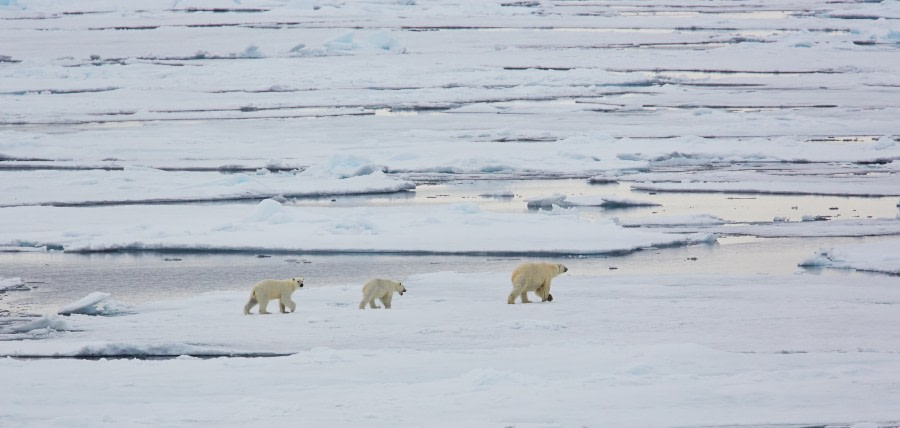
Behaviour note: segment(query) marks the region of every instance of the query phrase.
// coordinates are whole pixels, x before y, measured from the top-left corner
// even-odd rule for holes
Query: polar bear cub
[[[381,308],[375,304],[375,298],[380,299],[386,309],[390,309],[393,293],[396,292],[401,295],[407,291],[401,282],[392,280],[376,278],[365,283],[362,289],[363,298],[359,305],[359,309],[365,309],[366,303],[373,309]]]
[[[285,309],[289,307],[291,312],[295,312],[296,304],[291,299],[292,293],[303,286],[303,277],[295,277],[290,279],[284,280],[265,279],[255,284],[251,293],[249,300],[244,307],[244,314],[249,315],[251,309],[258,303],[259,305],[259,314],[269,314],[266,309],[269,300],[278,299],[279,303],[280,312],[287,313]]]
[[[512,273],[511,279],[513,287],[512,291],[508,297],[508,304],[514,304],[517,297],[521,297],[522,303],[531,303],[528,299],[527,294],[530,290],[540,297],[542,302],[554,300],[550,292],[551,280],[555,277],[568,271],[567,267],[562,264],[542,263],[527,262],[516,267]]]

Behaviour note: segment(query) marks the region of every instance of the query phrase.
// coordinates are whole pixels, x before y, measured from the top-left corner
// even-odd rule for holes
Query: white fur
[[[366,303],[373,309],[381,308],[375,304],[375,298],[380,299],[386,309],[390,309],[393,293],[397,292],[401,295],[407,291],[401,282],[392,280],[382,279],[372,279],[365,283],[362,290],[363,298],[359,305],[359,309],[365,309]]]
[[[531,303],[528,299],[527,294],[530,290],[540,297],[542,302],[552,300],[550,293],[551,279],[569,270],[562,264],[540,263],[526,262],[515,268],[511,277],[513,288],[508,297],[508,304],[514,304],[517,297],[521,297],[522,303]]]
[[[259,305],[259,314],[269,314],[266,310],[268,302],[275,299],[279,300],[279,305],[281,313],[287,313],[285,309],[289,307],[291,312],[295,312],[296,304],[291,299],[292,293],[303,286],[303,278],[299,277],[295,277],[287,280],[280,280],[268,279],[258,282],[253,288],[248,302],[244,307],[244,314],[248,315],[253,307],[258,303]]]

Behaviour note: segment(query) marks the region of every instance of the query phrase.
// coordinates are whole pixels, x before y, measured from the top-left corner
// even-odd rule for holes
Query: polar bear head
[[[295,288],[302,288],[304,284],[304,278],[302,277],[293,277],[292,279],[291,277],[291,282]]]
[[[395,291],[397,291],[401,296],[407,291],[401,282],[397,281],[395,285]]]
[[[564,273],[568,271],[567,267],[562,264],[557,264],[558,274],[560,274]]]

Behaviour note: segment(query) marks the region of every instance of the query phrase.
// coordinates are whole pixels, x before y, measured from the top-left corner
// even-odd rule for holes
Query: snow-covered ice
[[[625,229],[606,219],[594,220],[581,217],[577,211],[510,214],[485,211],[475,204],[466,204],[414,207],[293,207],[268,199],[255,205],[239,204],[215,204],[192,207],[190,216],[185,216],[182,207],[163,205],[103,207],[97,208],[63,207],[17,207],[0,210],[0,220],[10,228],[0,231],[0,240],[23,245],[49,247],[75,252],[122,250],[219,250],[314,252],[371,252],[473,254],[548,254],[560,255],[622,253],[649,247],[659,247],[714,242],[715,236],[707,233],[681,234]],[[37,222],[41,228],[30,227]]]
[[[625,174],[617,178],[629,181],[633,189],[658,192],[711,192],[753,194],[824,195],[876,197],[881,196],[896,196],[900,191],[900,166],[895,162],[877,163],[864,165],[844,163],[793,165],[789,167],[764,163],[753,165],[742,164],[709,169],[710,159],[704,159],[704,164],[692,168],[690,164],[684,166],[686,170],[665,171]]]
[[[111,294],[104,292],[94,292],[74,302],[72,302],[58,309],[57,313],[60,315],[71,315],[75,314],[92,315],[100,315],[104,316],[117,315],[129,312],[131,310],[130,306],[113,300],[109,300]]]
[[[900,277],[900,239],[886,241],[823,249],[814,256],[801,262],[799,266],[814,268],[824,268],[851,269],[861,271],[884,273]]]
[[[21,278],[4,278],[0,277],[0,292],[5,292],[5,291],[26,289],[24,282]]]
[[[0,388],[5,420],[36,426],[60,424],[171,425],[198,423],[221,426],[239,426],[259,422],[396,426],[427,425],[682,426],[793,424],[879,420],[888,422],[896,417],[894,372],[900,369],[900,338],[893,322],[900,295],[895,279],[880,276],[852,286],[842,278],[747,276],[583,276],[573,271],[554,280],[552,304],[506,305],[509,281],[507,272],[439,272],[403,278],[409,292],[396,298],[392,310],[358,311],[361,284],[327,287],[308,286],[293,295],[299,310],[293,314],[241,315],[248,290],[223,291],[138,306],[134,314],[116,317],[66,316],[49,315],[42,323],[68,330],[47,340],[0,340],[0,355],[93,357],[89,360],[0,360],[9,388]],[[169,357],[186,354],[201,357],[215,355],[291,355],[271,358],[178,358],[167,360],[95,359],[100,356]],[[522,405],[522,396],[540,400],[541,405]]]
[[[646,206],[658,206],[658,203],[614,196],[599,195],[581,196],[570,196],[559,194],[555,194],[557,195],[532,198],[526,199],[527,206],[531,208],[551,208],[555,205],[561,207],[591,206],[609,208],[645,207]]]
[[[672,226],[717,226],[727,223],[725,220],[708,214],[698,214],[700,215],[682,216],[663,216],[636,218],[620,219],[615,220],[620,225],[628,227],[649,227]]]
[[[697,233],[702,232],[723,235],[745,235],[774,238],[783,237],[850,237],[893,236],[900,235],[900,223],[895,219],[858,219],[806,220],[787,221],[781,217],[771,222],[748,224],[727,223],[708,215],[697,215],[695,216],[665,216],[650,218],[619,219],[618,223],[624,226],[637,227],[652,227],[667,226],[666,232]]]
[[[0,186],[5,197],[3,204],[7,206],[38,205],[74,205],[177,202],[193,202],[247,199],[262,199],[274,197],[306,197],[357,194],[388,193],[415,189],[415,184],[410,181],[389,177],[379,170],[365,170],[354,175],[341,176],[336,173],[330,177],[312,169],[299,173],[272,173],[265,170],[255,173],[237,173],[225,175],[215,172],[162,171],[157,169],[137,167],[126,167],[121,171],[31,171],[20,175],[24,181],[3,182]]]
[[[0,252],[15,262],[30,252],[156,251],[485,255],[510,261],[502,270],[456,272],[439,266],[403,279],[409,291],[388,311],[356,311],[362,281],[317,287],[315,278],[294,295],[299,310],[291,315],[242,316],[248,289],[227,289],[136,304],[97,285],[93,292],[36,318],[4,307],[15,294],[50,293],[65,283],[38,283],[13,271],[0,274],[0,426],[234,426],[286,424],[318,426],[786,426],[897,427],[898,307],[900,161],[900,2],[705,1],[605,1],[270,0],[146,1],[0,0]],[[807,259],[785,260],[795,275],[737,275],[737,266],[720,266],[710,275],[654,274],[653,259],[630,274],[569,273],[555,279],[551,304],[507,305],[508,273],[520,258],[539,255],[556,261],[696,244],[718,252],[717,238],[817,237]],[[514,190],[474,191],[468,203],[418,199],[415,191],[469,181],[563,178],[591,183],[584,192],[539,189],[522,198]],[[762,216],[706,196],[717,193],[787,198]],[[864,198],[890,205],[874,214],[861,212]],[[858,239],[831,246],[829,237]]]

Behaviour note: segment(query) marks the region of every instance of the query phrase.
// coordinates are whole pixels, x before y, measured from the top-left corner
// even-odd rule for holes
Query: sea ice
[[[894,238],[861,244],[844,246],[819,250],[817,254],[799,263],[800,267],[847,269],[870,272],[885,273],[891,275],[900,276],[900,239]]]
[[[377,426],[412,426],[421,423],[437,426],[527,424],[639,426],[763,425],[778,421],[890,421],[894,416],[893,377],[884,375],[900,370],[900,335],[892,322],[900,292],[893,278],[875,277],[851,286],[844,277],[747,275],[592,276],[570,272],[554,280],[554,302],[507,306],[508,272],[439,272],[402,278],[410,292],[395,300],[392,311],[358,311],[352,303],[358,301],[359,284],[304,289],[296,313],[245,317],[241,312],[247,290],[222,290],[183,299],[139,304],[132,314],[116,317],[69,316],[41,320],[46,326],[58,321],[62,330],[39,340],[0,340],[0,355],[83,359],[26,360],[0,357],[0,367],[12,388],[0,388],[0,401],[16,404],[6,409],[3,420],[41,425],[66,420],[75,425],[95,424],[98,413],[114,424],[180,425],[200,420],[219,426],[244,426],[258,420],[287,424],[302,413],[305,422],[326,424],[330,421]],[[132,358],[251,355],[288,355],[270,358],[181,358],[139,362]],[[371,396],[396,397],[391,413],[371,403]],[[542,406],[520,406],[521,395],[542,396]],[[258,400],[269,403],[271,412],[260,414],[246,406]],[[248,396],[247,373],[252,373],[258,387]],[[155,412],[136,411],[135,402],[151,405]],[[284,401],[290,390],[304,399]],[[597,413],[597,400],[604,402],[603,412]],[[8,333],[19,339],[32,333]],[[740,396],[741,406],[729,406]]]
[[[545,196],[526,199],[527,206],[530,208],[550,208],[553,206],[566,207],[589,206],[611,208],[643,207],[652,206],[659,206],[658,203],[614,196],[593,195],[588,196],[577,195],[573,196],[560,194],[556,194],[551,196]]]
[[[21,278],[4,278],[0,277],[0,293],[12,290],[20,290],[27,289],[24,282]]]
[[[123,314],[131,310],[130,306],[114,301],[108,299],[111,295],[110,293],[100,292],[94,292],[74,302],[64,305],[58,309],[57,314],[62,315],[71,315],[75,314],[92,315],[101,315],[106,316]]]

